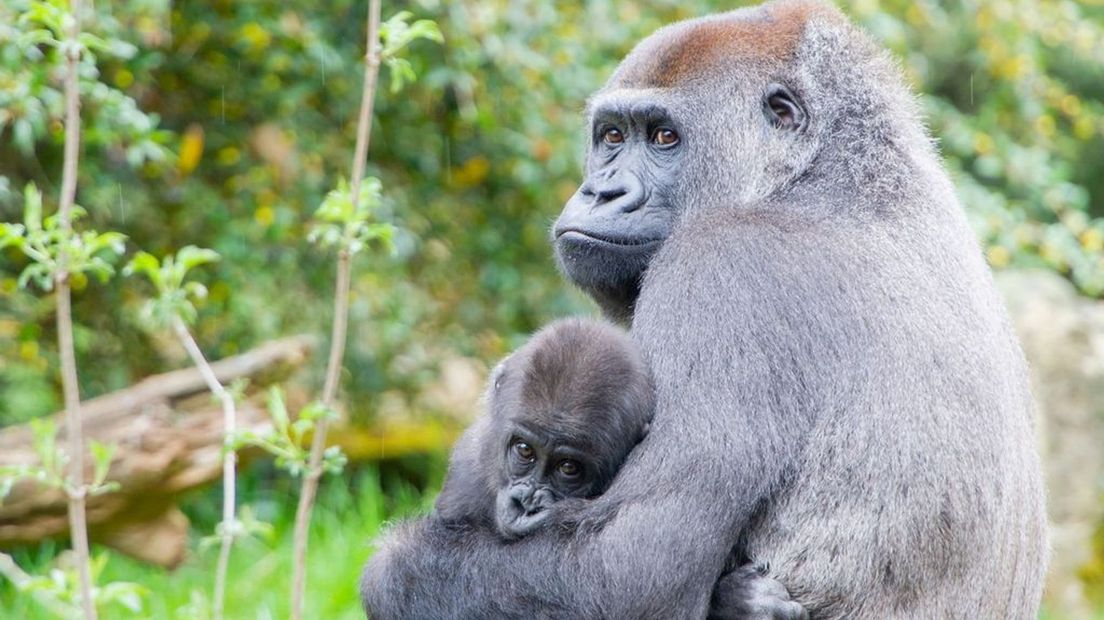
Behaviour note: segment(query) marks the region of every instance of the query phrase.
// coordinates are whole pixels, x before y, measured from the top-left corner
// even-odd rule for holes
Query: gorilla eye
[[[574,478],[580,475],[582,470],[581,466],[576,461],[568,460],[564,460],[558,464],[558,471],[567,478]]]
[[[772,85],[769,89],[764,102],[764,110],[768,118],[774,126],[781,129],[794,130],[803,129],[806,123],[806,114],[803,108],[798,104],[797,99],[786,87],[779,85]]]
[[[652,142],[660,146],[672,146],[679,142],[679,136],[674,130],[664,127],[660,127],[652,134]]]
[[[617,128],[609,128],[603,133],[602,138],[605,143],[610,144],[619,144],[623,142],[624,138],[623,134]]]
[[[513,452],[523,461],[529,462],[533,460],[535,456],[535,451],[530,445],[522,441],[518,441],[513,444]]]

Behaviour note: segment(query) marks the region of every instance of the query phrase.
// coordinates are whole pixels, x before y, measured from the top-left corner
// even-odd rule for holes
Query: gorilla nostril
[[[617,188],[604,189],[597,192],[597,201],[599,204],[604,203],[611,202],[626,195],[629,191],[623,187],[615,187]]]

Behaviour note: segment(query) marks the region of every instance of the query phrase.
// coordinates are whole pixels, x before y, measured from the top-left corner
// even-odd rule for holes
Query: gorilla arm
[[[758,508],[785,484],[784,475],[793,470],[811,423],[803,368],[816,368],[817,347],[802,347],[809,340],[795,337],[790,330],[816,330],[801,321],[806,305],[780,309],[780,292],[792,286],[786,263],[765,261],[753,255],[778,248],[755,229],[724,242],[724,256],[717,257],[716,225],[710,224],[682,243],[674,235],[656,257],[637,308],[633,332],[653,370],[658,395],[657,412],[650,433],[633,452],[607,492],[567,519],[580,527],[547,528],[515,542],[503,543],[490,532],[451,529],[423,521],[392,532],[366,569],[362,585],[364,603],[374,619],[505,617],[705,618],[713,588],[735,543]]]
[[[513,543],[504,543],[488,529],[448,527],[432,519],[412,523],[391,532],[367,567],[362,584],[362,597],[373,619],[503,617],[610,618],[704,618],[714,586],[749,510],[781,470],[782,458],[767,459],[757,436],[727,437],[722,442],[733,451],[723,459],[687,447],[709,429],[684,424],[655,440],[656,428],[625,465],[610,491],[568,518],[579,524],[569,529],[548,527]],[[749,465],[747,461],[771,463],[771,473]],[[747,474],[756,469],[759,478]]]

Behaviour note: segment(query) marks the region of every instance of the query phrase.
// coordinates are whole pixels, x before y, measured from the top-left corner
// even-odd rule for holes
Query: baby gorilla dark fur
[[[596,321],[569,318],[548,325],[495,369],[487,389],[487,412],[457,441],[444,488],[437,501],[435,518],[447,523],[460,523],[493,528],[507,539],[519,538],[536,530],[546,520],[554,503],[567,498],[592,498],[604,492],[632,448],[643,438],[654,410],[654,392],[648,370],[632,340],[621,329]]]

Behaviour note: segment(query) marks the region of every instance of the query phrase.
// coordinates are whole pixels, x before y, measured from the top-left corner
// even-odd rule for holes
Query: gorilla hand
[[[713,593],[708,620],[808,620],[809,614],[802,605],[792,600],[786,588],[778,581],[766,575],[757,567],[751,564],[745,564],[722,576],[716,585]]]

